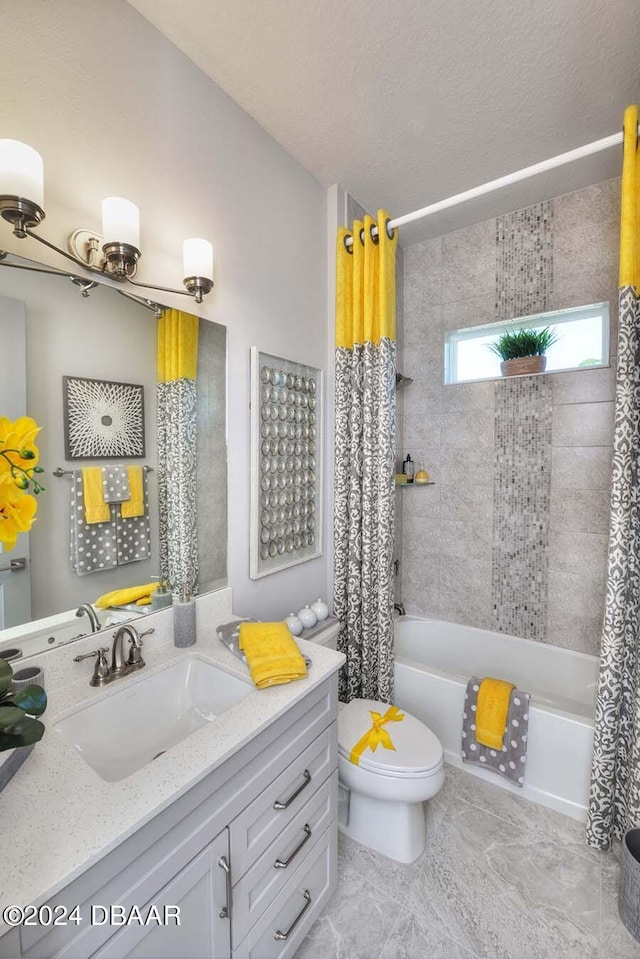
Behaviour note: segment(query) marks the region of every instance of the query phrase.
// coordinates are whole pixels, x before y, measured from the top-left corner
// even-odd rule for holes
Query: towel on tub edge
[[[474,676],[469,679],[466,690],[463,711],[461,755],[464,762],[491,769],[521,788],[524,783],[527,748],[530,694],[513,687],[511,692],[504,738],[501,750],[492,749],[477,742],[475,735],[476,726],[475,718],[480,679]]]

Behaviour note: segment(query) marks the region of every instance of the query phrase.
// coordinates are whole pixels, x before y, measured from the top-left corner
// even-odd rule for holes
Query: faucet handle
[[[150,628],[138,634],[140,638],[154,633],[156,629],[152,628]]]
[[[108,647],[102,647],[89,653],[74,657],[74,662],[79,662],[92,657],[97,657],[95,665],[94,672],[90,681],[90,686],[101,686],[107,681],[111,674],[106,655],[109,651]]]
[[[75,656],[73,662],[80,662],[94,656],[97,656],[99,660],[103,658],[105,654],[109,651],[107,647],[102,647],[86,654],[84,654]]]

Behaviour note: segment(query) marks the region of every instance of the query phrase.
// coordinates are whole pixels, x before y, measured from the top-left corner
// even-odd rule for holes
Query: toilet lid
[[[389,733],[394,749],[386,749],[380,743],[374,753],[369,746],[360,755],[359,766],[379,774],[415,776],[429,772],[443,761],[443,752],[441,744],[436,736],[427,726],[405,711],[401,711],[405,717],[400,721],[388,722],[381,728]],[[353,700],[340,709],[338,727],[339,753],[348,760],[353,748],[372,726],[371,710],[384,715],[389,708],[388,704],[367,700]]]

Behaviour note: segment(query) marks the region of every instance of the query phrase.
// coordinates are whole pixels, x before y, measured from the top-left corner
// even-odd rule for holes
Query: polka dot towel
[[[493,770],[522,788],[525,781],[530,694],[514,688],[511,692],[510,701],[502,749],[498,751],[482,745],[475,738],[475,716],[480,679],[474,676],[468,681],[463,710],[463,720],[461,750],[461,755],[464,762],[471,763]]]

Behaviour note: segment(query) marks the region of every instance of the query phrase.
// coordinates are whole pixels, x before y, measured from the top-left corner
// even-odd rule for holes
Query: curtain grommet
[[[379,242],[379,233],[377,230],[376,224],[372,223],[370,227],[370,236],[373,243],[377,245]],[[374,229],[376,231],[374,234]]]
[[[393,240],[396,231],[392,228],[390,228],[391,219],[387,218],[385,221],[385,227],[387,235],[390,240]]]
[[[353,254],[352,243],[353,245],[353,236],[350,234],[345,234],[343,238],[343,243],[347,253],[351,255]],[[351,246],[347,241],[351,238],[352,242]]]
[[[360,242],[364,247],[364,228],[361,228],[360,232],[359,230],[359,236]]]

